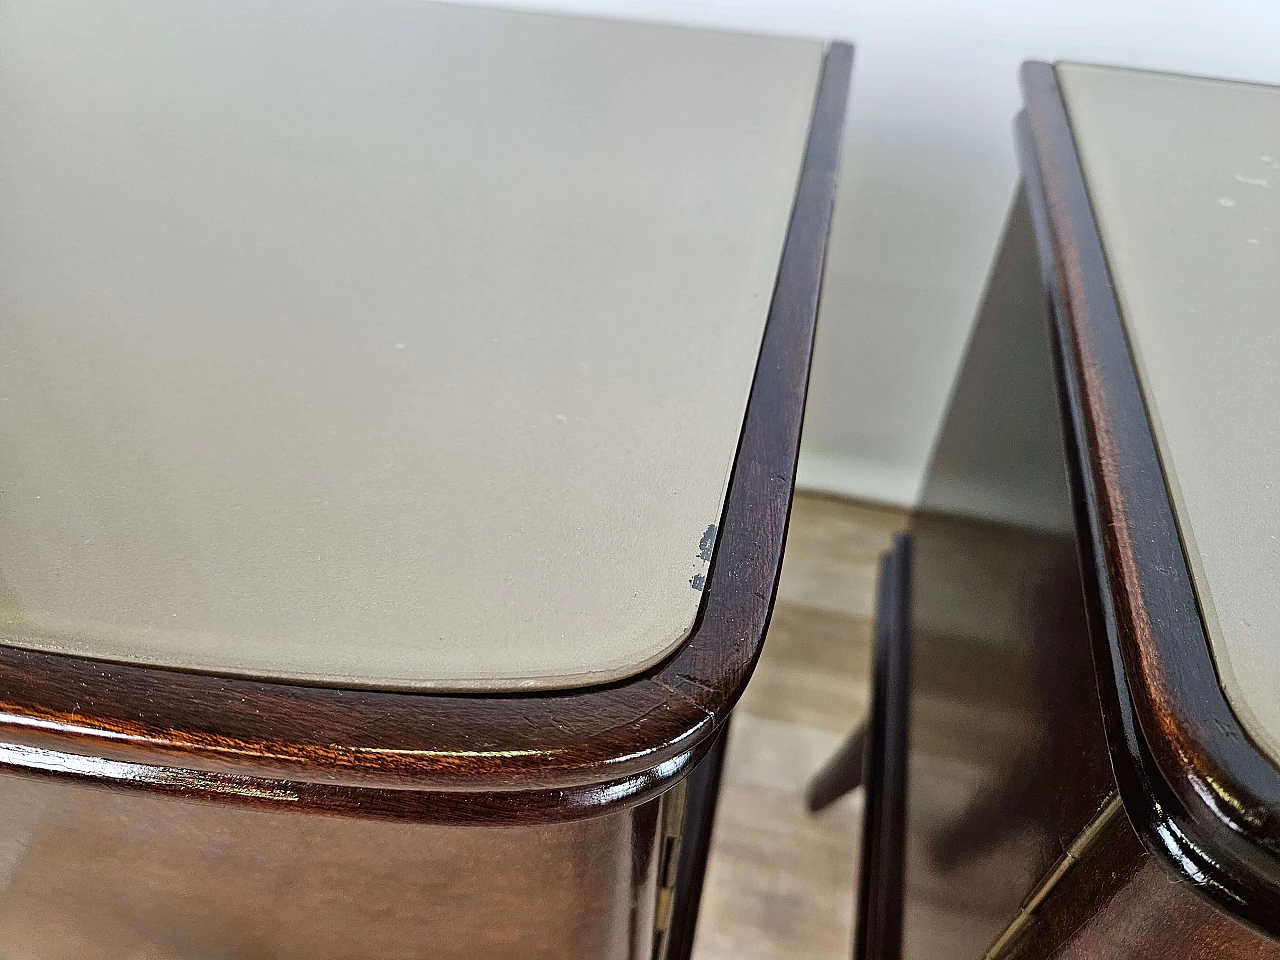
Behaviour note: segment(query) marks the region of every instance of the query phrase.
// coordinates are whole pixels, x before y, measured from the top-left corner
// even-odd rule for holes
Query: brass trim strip
[[[1084,828],[1029,896],[1015,917],[984,955],[984,960],[997,960],[1008,952],[1010,945],[1030,924],[1037,912],[1054,890],[1076,865],[1089,856],[1111,827],[1115,824],[1124,808],[1118,792],[1113,792],[1101,809]]]

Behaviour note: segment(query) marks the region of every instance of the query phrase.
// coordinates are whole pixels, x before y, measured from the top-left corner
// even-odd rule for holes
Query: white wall
[[[852,40],[857,45],[850,116],[801,464],[801,484],[853,496],[905,504],[914,500],[1016,178],[1010,122],[1021,103],[1016,72],[1022,59],[1080,59],[1280,83],[1280,0],[763,0],[496,0],[504,5]]]

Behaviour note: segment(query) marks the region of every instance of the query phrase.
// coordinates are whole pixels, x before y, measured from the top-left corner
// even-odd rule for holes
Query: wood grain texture
[[[1263,960],[1280,957],[1280,944],[1241,924],[1196,895],[1186,883],[1172,882],[1167,870],[1147,852],[1126,818],[1100,849],[1072,871],[1002,958],[1009,960],[1142,960],[1146,958],[1165,960]]]
[[[0,956],[10,960],[132,960],[140,958],[255,960],[345,960],[352,957],[467,960],[652,960],[657,837],[661,799],[581,821],[508,827],[439,825],[309,816],[81,785],[0,775]]]
[[[1022,71],[1027,110],[1020,126],[1022,161],[1053,318],[1067,428],[1077,471],[1073,478],[1090,624],[1111,758],[1127,812],[1144,844],[1171,874],[1231,914],[1274,935],[1280,933],[1280,773],[1249,740],[1229,708],[1218,682],[1151,427],[1063,103],[1051,65],[1030,63]]]
[[[1280,577],[1275,498],[1265,479],[1280,474],[1280,446],[1273,426],[1280,421],[1274,304],[1280,303],[1280,257],[1262,238],[1280,221],[1280,191],[1265,186],[1280,166],[1271,154],[1280,125],[1280,86],[1062,62],[1055,69],[1114,284],[1220,684],[1242,727],[1273,763],[1280,766],[1280,678],[1280,613],[1275,586]],[[1217,177],[1233,185],[1218,191]]]
[[[653,797],[690,770],[731,710],[752,671],[769,623],[789,512],[852,60],[852,47],[832,43],[826,55],[799,184],[699,621],[689,641],[661,665],[626,682],[560,694],[494,696],[422,695],[310,688],[179,673],[0,648],[0,769],[40,776],[61,776],[188,796],[356,816],[459,823],[568,821]]]

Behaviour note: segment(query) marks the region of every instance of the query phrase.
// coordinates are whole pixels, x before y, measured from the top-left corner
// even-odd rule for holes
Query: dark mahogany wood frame
[[[1126,812],[1144,846],[1173,874],[1219,907],[1272,936],[1280,935],[1280,771],[1250,740],[1233,713],[1220,686],[1179,531],[1062,96],[1051,64],[1024,64],[1022,79],[1026,109],[1017,122],[1021,160],[1051,312],[1087,603],[1098,681],[1112,762]]]
[[[382,818],[440,822],[526,823],[576,819],[642,801],[668,789],[706,752],[753,671],[770,618],[789,515],[852,60],[852,46],[834,42],[825,55],[800,176],[700,616],[690,639],[666,661],[639,676],[607,686],[537,695],[432,695],[329,689],[232,679],[0,648],[0,769],[28,775],[49,775],[227,801]]]
[[[912,558],[910,534],[899,533],[881,560],[877,604],[872,699],[865,740],[865,798],[862,853],[857,900],[854,960],[901,960],[903,942],[907,776],[910,729],[911,611]]]

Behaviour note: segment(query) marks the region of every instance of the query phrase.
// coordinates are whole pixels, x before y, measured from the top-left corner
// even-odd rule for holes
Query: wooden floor
[[[871,627],[878,557],[907,519],[904,512],[804,494],[796,498],[776,607],[761,661],[734,715],[695,948],[694,960],[847,960],[850,956],[862,795],[860,790],[817,816],[808,814],[803,803],[804,784],[863,717],[868,697]]]

